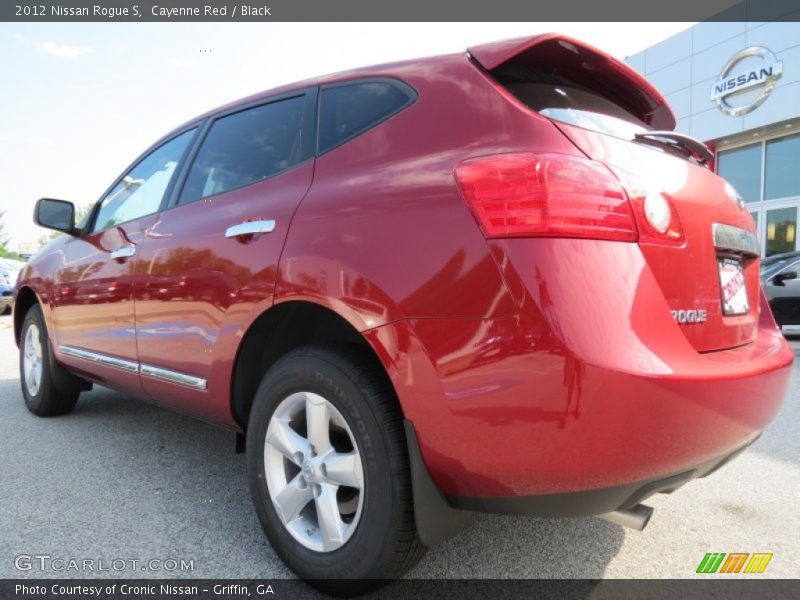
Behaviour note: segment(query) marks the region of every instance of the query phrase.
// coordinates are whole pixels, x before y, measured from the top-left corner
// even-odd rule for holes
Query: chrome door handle
[[[256,221],[247,221],[230,227],[225,230],[225,238],[234,238],[245,235],[250,235],[262,233],[269,233],[275,230],[275,220],[260,220]]]
[[[126,246],[111,252],[110,256],[113,260],[124,258],[128,258],[134,256],[136,252],[135,246]]]

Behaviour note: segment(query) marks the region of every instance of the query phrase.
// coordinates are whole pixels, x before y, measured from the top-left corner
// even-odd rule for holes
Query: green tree
[[[8,237],[6,233],[5,212],[6,211],[0,210],[0,249],[5,250],[8,243]]]
[[[6,230],[5,211],[0,210],[0,257],[5,257],[19,260],[21,257],[15,252],[8,248],[9,240]]]

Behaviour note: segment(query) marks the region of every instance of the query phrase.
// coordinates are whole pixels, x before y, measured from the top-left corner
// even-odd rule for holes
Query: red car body
[[[237,411],[237,370],[248,334],[272,312],[300,302],[334,314],[359,335],[381,361],[417,438],[425,468],[453,507],[554,516],[611,512],[655,491],[666,490],[708,472],[755,439],[779,411],[794,356],[775,325],[758,286],[759,257],[741,255],[750,311],[740,316],[722,315],[713,222],[754,233],[752,218],[728,196],[724,181],[704,166],[660,149],[551,119],[528,108],[493,77],[494,70],[512,60],[546,60],[566,70],[578,56],[584,68],[601,75],[649,127],[666,131],[676,120],[659,92],[627,66],[572,39],[548,35],[473,48],[470,52],[363,69],[272,90],[199,117],[183,127],[200,126],[215,115],[273,97],[366,78],[392,78],[415,89],[418,99],[374,128],[275,177],[200,202],[176,206],[86,237],[62,237],[48,245],[24,270],[17,285],[17,334],[25,307],[40,302],[58,363],[83,377],[241,432],[247,416]],[[674,241],[648,239],[640,222],[628,241],[564,235],[488,235],[459,186],[457,167],[477,157],[545,153],[604,165],[623,183],[629,174],[658,182],[681,221],[682,238]],[[206,382],[205,388],[185,386],[63,353],[65,345],[196,376]],[[277,224],[270,235],[226,239],[225,227],[266,217]],[[678,323],[672,311],[706,309],[706,322]],[[127,244],[137,247],[134,259],[111,261],[109,254]],[[584,499],[572,505],[564,494]]]

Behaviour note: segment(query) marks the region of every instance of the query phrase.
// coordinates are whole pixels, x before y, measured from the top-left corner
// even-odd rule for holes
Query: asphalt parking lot
[[[282,578],[291,576],[263,536],[246,489],[244,456],[234,454],[234,435],[221,429],[163,410],[100,387],[82,396],[74,412],[64,417],[40,420],[27,412],[21,398],[10,316],[1,316],[0,329],[0,578],[101,576],[124,577]],[[649,526],[640,534],[597,519],[552,520],[482,516],[474,528],[431,550],[409,576],[417,578],[689,578],[706,552],[770,552],[775,555],[762,577],[800,578],[800,437],[797,432],[800,415],[797,365],[792,390],[779,417],[751,450],[711,477],[692,483],[671,496],[660,495],[647,502],[656,509]],[[14,557],[34,554],[83,559],[192,559],[192,572],[120,572],[18,571]]]

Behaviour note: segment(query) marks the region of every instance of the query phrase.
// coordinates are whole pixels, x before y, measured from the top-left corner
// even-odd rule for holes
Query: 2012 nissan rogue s
[[[641,501],[710,473],[754,441],[778,412],[787,386],[793,354],[777,328],[759,287],[759,257],[753,221],[735,190],[712,171],[713,155],[702,143],[674,131],[675,118],[661,94],[634,70],[596,49],[556,33],[474,47],[465,53],[372,67],[298,83],[245,98],[187,122],[158,141],[126,169],[78,225],[72,203],[42,198],[35,208],[36,223],[64,232],[32,258],[16,284],[14,321],[25,403],[36,416],[64,415],[95,382],[232,429],[246,454],[250,491],[263,528],[276,551],[292,570],[327,592],[361,593],[411,568],[425,549],[468,525],[476,512],[559,517],[596,515],[641,529],[652,512]]]

